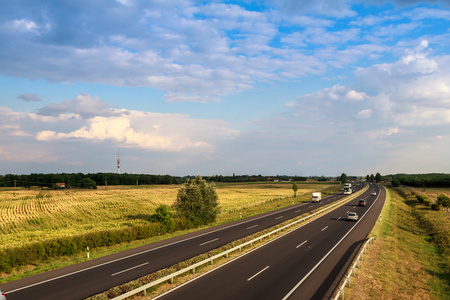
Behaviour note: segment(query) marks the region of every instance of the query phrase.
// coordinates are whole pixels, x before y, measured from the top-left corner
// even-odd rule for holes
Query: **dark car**
[[[360,200],[359,202],[359,206],[366,206],[367,204],[368,203],[364,200]]]

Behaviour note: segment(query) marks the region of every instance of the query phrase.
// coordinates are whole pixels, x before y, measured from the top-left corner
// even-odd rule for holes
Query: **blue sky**
[[[241,1],[139,0],[95,1],[0,1],[0,174],[115,172],[118,148],[121,155],[121,172],[180,175],[249,174],[278,175],[338,175],[344,172],[350,175],[444,172],[450,171],[450,1],[355,1],[339,0]]]

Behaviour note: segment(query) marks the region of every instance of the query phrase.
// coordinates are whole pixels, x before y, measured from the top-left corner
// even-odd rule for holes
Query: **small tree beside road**
[[[196,226],[208,224],[215,221],[220,211],[217,194],[216,192],[214,183],[207,183],[201,176],[197,175],[194,179],[187,179],[183,186],[179,189],[174,207],[178,215],[191,221]]]
[[[296,198],[296,194],[298,189],[298,186],[296,182],[293,183],[293,188],[292,186],[294,193],[294,198]]]

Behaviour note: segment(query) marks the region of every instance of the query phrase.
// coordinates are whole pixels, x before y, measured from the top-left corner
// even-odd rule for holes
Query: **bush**
[[[180,217],[184,217],[192,222],[196,226],[208,224],[215,221],[220,211],[217,194],[216,192],[214,183],[207,183],[201,176],[197,175],[193,180],[187,179],[178,192],[176,201],[174,207]]]
[[[416,197],[419,202],[423,203],[426,201],[424,200],[428,200],[426,196],[421,195],[417,195]]]
[[[436,203],[434,203],[431,205],[431,209],[436,211],[440,211],[441,207],[442,206]]]

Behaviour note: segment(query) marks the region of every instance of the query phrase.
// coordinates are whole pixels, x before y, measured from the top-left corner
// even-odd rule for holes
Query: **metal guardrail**
[[[354,262],[352,267],[348,270],[350,270],[335,296],[333,299],[336,300],[341,296],[342,299],[344,299],[344,289],[346,285],[351,286],[351,275],[356,276],[356,267],[360,268],[360,261],[362,261],[364,256],[364,254],[366,254],[370,244],[375,240],[375,236],[373,236],[366,241],[358,256]]]
[[[333,204],[322,209],[303,218],[295,221],[251,240],[241,244],[235,247],[208,258],[183,269],[151,282],[133,290],[111,299],[114,300],[122,300],[141,292],[143,292],[146,296],[146,290],[156,285],[169,281],[173,284],[173,279],[178,276],[191,271],[195,273],[196,268],[206,264],[212,264],[214,260],[224,256],[228,257],[229,254],[235,251],[239,250],[241,251],[243,247],[250,245],[251,246],[256,242],[261,241],[266,237],[270,238],[270,236],[274,234],[287,228],[309,219],[335,207],[345,202],[347,202],[357,197],[363,193],[369,188],[366,184],[366,187],[348,197],[345,198]]]

